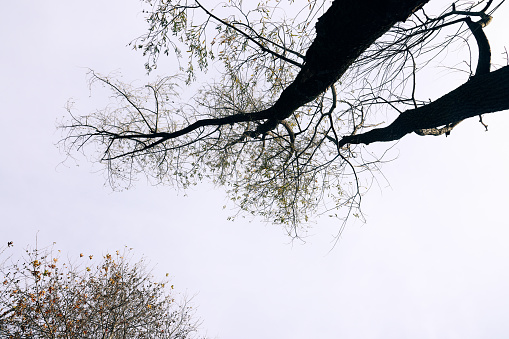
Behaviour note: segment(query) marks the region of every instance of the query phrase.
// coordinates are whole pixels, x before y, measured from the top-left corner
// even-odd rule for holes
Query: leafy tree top
[[[173,291],[174,286],[167,281],[154,281],[143,260],[131,264],[132,255],[129,250],[105,255],[97,261],[93,255],[80,255],[78,259],[63,262],[58,251],[48,248],[42,250],[36,248],[26,250],[25,257],[14,262],[4,258],[0,266],[0,337],[5,338],[170,338],[176,339],[197,338],[199,322],[193,319],[194,311],[187,300],[176,301]],[[0,254],[8,255],[9,248],[3,248]]]

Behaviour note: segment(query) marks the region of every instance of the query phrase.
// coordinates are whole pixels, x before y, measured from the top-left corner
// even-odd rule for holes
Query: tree
[[[503,1],[454,1],[443,11],[431,14],[426,7],[429,0],[410,0],[308,1],[304,6],[293,0],[264,0],[253,6],[239,0],[204,6],[200,1],[181,1],[145,0],[151,7],[147,12],[148,32],[131,43],[147,56],[146,70],[154,70],[161,53],[167,55],[173,51],[178,59],[186,62],[181,74],[160,79],[141,88],[133,88],[114,79],[91,72],[91,81],[103,84],[113,92],[114,105],[85,116],[74,116],[70,106],[71,121],[63,124],[66,134],[62,142],[67,153],[93,143],[100,151],[98,161],[106,164],[111,183],[128,182],[140,172],[155,181],[186,188],[205,178],[224,187],[240,210],[286,226],[290,236],[298,236],[302,225],[313,215],[324,213],[347,220],[350,215],[360,216],[360,202],[365,189],[358,176],[377,170],[384,153],[375,156],[360,145],[398,140],[412,132],[424,136],[449,134],[461,120],[509,109],[509,66],[497,68],[492,65],[489,42],[483,30]],[[416,85],[421,74],[430,70],[437,57],[445,58],[448,48],[460,45],[479,52],[475,73],[469,53],[465,54],[465,83],[434,101],[419,98]],[[219,80],[201,87],[194,96],[178,101],[179,86],[190,86],[212,63],[220,70]],[[457,59],[450,65],[450,58],[441,62],[443,67],[459,69]],[[396,117],[386,125],[382,119],[388,115]],[[294,12],[289,18],[284,9]]]
[[[167,293],[168,288],[173,291],[173,285],[168,286],[168,282],[154,282],[143,261],[131,265],[129,251],[122,254],[117,251],[115,255],[106,254],[96,265],[72,262],[62,263],[52,250],[40,250],[36,249],[27,250],[25,260],[12,263],[5,259],[0,267],[2,278],[0,290],[0,336],[4,338],[172,338],[180,339],[195,338],[199,323],[193,319],[193,310],[185,299],[180,305],[174,300],[173,293]],[[86,261],[92,260],[92,255],[88,256],[81,255],[79,260]]]

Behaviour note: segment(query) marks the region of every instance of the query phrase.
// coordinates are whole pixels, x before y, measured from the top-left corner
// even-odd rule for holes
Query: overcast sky
[[[493,114],[483,119],[489,126],[489,133],[474,119],[461,123],[448,138],[407,136],[396,145],[392,152],[398,158],[383,166],[383,174],[362,201],[368,222],[349,224],[338,245],[330,252],[339,225],[337,220],[320,218],[309,232],[305,242],[291,242],[279,227],[253,220],[225,221],[232,211],[221,209],[226,201],[224,192],[204,183],[186,194],[167,187],[153,187],[140,180],[132,190],[115,193],[107,186],[100,167],[84,160],[62,162],[66,157],[54,146],[61,136],[54,126],[66,115],[64,107],[69,98],[75,98],[77,112],[85,113],[95,108],[106,93],[98,89],[89,94],[86,79],[87,67],[104,74],[120,71],[125,81],[142,85],[146,80],[143,57],[125,45],[145,31],[140,3],[136,0],[82,1],[47,0],[43,1],[4,1],[0,15],[1,48],[0,59],[0,202],[1,244],[13,241],[18,252],[38,237],[39,245],[57,243],[57,247],[74,259],[80,252],[99,255],[129,246],[152,262],[157,280],[169,272],[177,291],[193,296],[205,330],[210,337],[223,339],[340,338],[509,338],[509,220],[509,150],[507,112]],[[504,45],[509,47],[508,5],[504,5],[486,30],[494,56],[501,64]],[[440,76],[417,88],[437,95],[446,84]],[[171,60],[166,60],[158,70],[159,74],[175,72]]]

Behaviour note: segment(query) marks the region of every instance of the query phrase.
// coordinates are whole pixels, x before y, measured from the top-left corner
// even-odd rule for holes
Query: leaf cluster
[[[86,256],[82,255],[74,262],[62,262],[61,258],[52,249],[41,250],[35,249],[27,250],[23,260],[11,263],[5,260],[0,268],[2,279],[0,283],[0,337],[5,338],[189,338],[196,338],[198,323],[193,318],[193,311],[186,301],[179,303],[175,301],[173,294],[173,285],[169,286],[167,281],[154,282],[152,277],[146,270],[143,260],[131,265],[129,251],[106,254],[98,261],[93,261],[93,255]]]

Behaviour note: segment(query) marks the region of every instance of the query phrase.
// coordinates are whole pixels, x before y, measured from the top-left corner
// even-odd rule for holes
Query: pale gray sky
[[[396,160],[382,167],[390,186],[381,179],[363,199],[368,224],[349,224],[337,248],[329,253],[339,222],[326,218],[318,219],[305,244],[290,241],[278,227],[252,220],[225,221],[231,211],[221,209],[226,201],[224,193],[206,184],[197,187],[186,196],[167,187],[152,187],[141,180],[132,190],[116,193],[106,186],[99,167],[83,160],[61,164],[65,156],[54,146],[60,135],[54,127],[66,114],[64,107],[69,98],[74,97],[78,111],[84,113],[99,106],[103,92],[95,90],[90,98],[86,80],[86,67],[102,73],[120,71],[125,81],[145,82],[144,58],[125,45],[145,31],[140,3],[135,0],[86,1],[5,1],[0,14],[1,49],[0,58],[0,141],[2,145],[0,161],[0,242],[14,241],[18,250],[34,242],[37,232],[40,245],[57,242],[57,247],[72,257],[82,252],[96,255],[128,246],[157,265],[153,273],[161,278],[169,271],[178,292],[192,294],[209,336],[225,339],[320,338],[509,338],[509,245],[509,193],[508,118],[506,112],[484,117],[489,126],[489,133],[474,119],[460,124],[448,138],[407,136],[394,147]],[[494,55],[501,63],[504,44],[508,46],[508,6],[504,5],[487,29]],[[443,78],[435,77],[418,89],[440,94],[445,85]],[[174,72],[171,60],[165,60],[157,72]]]

